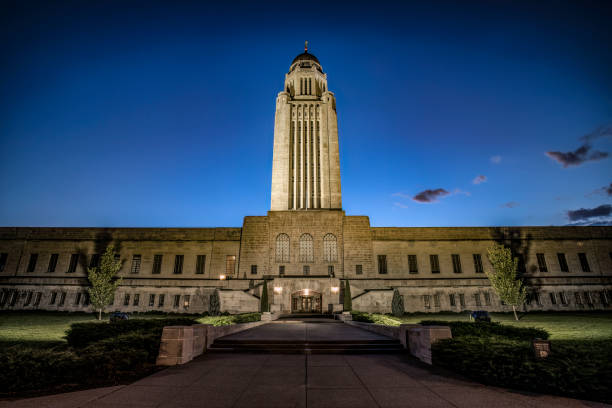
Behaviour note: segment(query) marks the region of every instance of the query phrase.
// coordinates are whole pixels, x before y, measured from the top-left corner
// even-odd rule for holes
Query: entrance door
[[[303,291],[296,292],[292,294],[292,313],[321,313],[321,295],[320,293],[307,290],[301,290]]]

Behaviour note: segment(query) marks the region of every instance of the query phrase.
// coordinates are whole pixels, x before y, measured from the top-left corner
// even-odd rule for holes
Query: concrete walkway
[[[462,407],[469,408],[488,407],[603,407],[607,405],[557,397],[519,393],[444,376],[404,355],[287,355],[210,353],[182,366],[168,368],[128,386],[106,388],[10,402],[0,402],[0,407],[72,407],[100,408],[119,407],[318,407],[349,408],[372,407]]]

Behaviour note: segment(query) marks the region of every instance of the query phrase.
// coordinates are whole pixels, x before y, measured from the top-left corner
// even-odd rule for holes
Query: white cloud
[[[501,163],[502,159],[503,158],[499,155],[495,155],[491,157],[490,160],[493,164],[497,164]]]
[[[472,183],[477,185],[483,183],[487,181],[487,177],[483,175],[479,175],[473,179],[472,182]]]
[[[409,206],[398,202],[394,202],[394,206],[404,209],[409,208]]]

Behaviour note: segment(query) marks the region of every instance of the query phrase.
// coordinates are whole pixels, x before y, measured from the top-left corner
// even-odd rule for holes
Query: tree
[[[345,281],[344,300],[344,311],[351,311],[352,309],[352,298],[350,290],[350,285],[348,280]]]
[[[102,313],[107,306],[113,303],[115,292],[123,279],[116,276],[121,267],[121,260],[115,258],[116,254],[114,245],[109,245],[102,256],[99,267],[88,268],[88,279],[91,285],[88,289],[91,302],[94,308],[98,310],[98,320],[101,320]]]
[[[263,283],[261,298],[260,299],[261,312],[268,312],[269,310],[268,295],[267,285],[267,281],[265,279]]]
[[[392,314],[397,317],[400,317],[404,315],[404,307],[403,298],[400,294],[398,289],[395,289],[393,294],[392,305]]]
[[[220,303],[219,294],[217,289],[216,288],[212,294],[211,294],[209,302],[209,314],[212,316],[219,316],[220,314]]]
[[[518,258],[513,257],[510,249],[496,243],[494,246],[488,249],[488,258],[493,267],[493,271],[486,271],[486,274],[490,281],[493,288],[502,301],[507,304],[512,306],[515,318],[518,322],[518,317],[516,311],[516,307],[521,305],[525,302],[526,296],[526,289],[522,280],[517,275]]]

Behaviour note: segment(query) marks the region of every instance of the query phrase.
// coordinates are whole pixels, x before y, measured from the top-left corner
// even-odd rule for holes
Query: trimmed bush
[[[529,341],[535,338],[549,339],[549,333],[543,329],[531,328],[524,328],[506,325],[495,322],[473,322],[451,321],[424,320],[419,324],[429,326],[433,325],[450,326],[453,337],[470,336],[488,337],[489,336],[502,336],[510,339],[525,340]]]
[[[383,325],[392,326],[398,326],[401,322],[393,317],[388,315],[374,314],[367,313],[363,312],[351,311],[353,321],[372,323]]]
[[[396,317],[402,317],[404,314],[404,308],[403,297],[400,295],[399,290],[395,289],[394,292],[392,302],[392,314]]]
[[[214,326],[221,326],[241,323],[245,323],[259,321],[261,320],[261,313],[244,313],[246,314],[207,317],[206,319],[201,319],[198,321],[207,324],[211,324]]]
[[[183,317],[179,318],[153,319],[138,319],[124,320],[112,322],[102,322],[78,323],[72,324],[70,328],[67,332],[66,339],[69,345],[76,348],[82,348],[92,343],[109,338],[135,331],[151,331],[160,336],[164,326],[185,325],[192,325],[196,323],[195,318]]]

